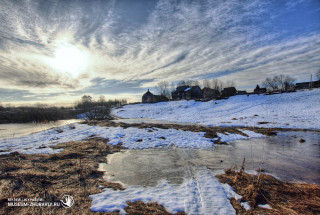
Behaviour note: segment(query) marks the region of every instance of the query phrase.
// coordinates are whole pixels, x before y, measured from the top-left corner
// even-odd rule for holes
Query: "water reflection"
[[[0,124],[0,140],[3,139],[19,137],[29,135],[33,133],[42,131],[50,129],[56,127],[58,127],[78,122],[80,122],[83,120],[74,119],[70,119],[72,120],[59,120],[54,122],[42,123],[16,123]]]
[[[272,174],[284,180],[289,181],[315,183],[320,184],[320,158],[319,154],[320,150],[320,134],[317,132],[279,132],[277,136],[257,139],[245,140],[231,142],[230,145],[217,145],[214,150],[201,150],[176,148],[162,149],[128,150],[124,153],[123,152],[114,154],[108,157],[108,164],[103,167],[106,172],[106,176],[107,180],[121,182],[127,185],[133,185],[152,186],[156,184],[158,180],[165,179],[172,183],[181,183],[185,177],[192,177],[195,169],[200,166],[204,166],[214,171],[227,169],[235,165],[241,166],[243,159],[246,158],[246,170],[251,170],[264,169],[265,172]],[[304,143],[299,142],[300,138],[306,139]]]

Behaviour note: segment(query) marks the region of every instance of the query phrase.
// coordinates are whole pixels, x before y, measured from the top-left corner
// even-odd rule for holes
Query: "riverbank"
[[[206,166],[203,162],[214,163],[211,159],[215,158],[220,162],[228,164],[228,156],[222,159],[216,158],[211,154],[204,154],[205,150],[213,152],[219,147],[234,147],[231,143],[236,140],[250,141],[254,138],[261,139],[268,139],[268,135],[280,134],[279,130],[304,133],[308,129],[293,129],[226,127],[213,127],[171,124],[130,124],[107,121],[90,121],[89,125],[75,123],[73,127],[65,126],[37,133],[24,137],[7,139],[0,142],[2,168],[0,186],[8,187],[8,194],[1,201],[6,213],[24,213],[43,212],[43,207],[11,208],[5,207],[8,195],[20,198],[28,198],[44,196],[49,201],[60,201],[63,195],[67,195],[74,192],[75,204],[71,209],[57,208],[50,208],[51,212],[66,213],[75,213],[84,211],[90,214],[92,210],[97,212],[134,213],[144,209],[148,214],[189,213],[195,210],[204,215],[209,211],[222,214],[228,210],[227,214],[236,213],[237,207],[232,197],[239,203],[248,202],[252,210],[246,212],[255,214],[263,212],[268,214],[270,209],[252,205],[245,197],[241,197],[228,186],[217,182],[214,171],[215,167],[211,165]],[[156,179],[153,185],[144,186],[130,185],[121,186],[112,180],[106,180],[105,173],[97,171],[99,163],[109,163],[115,161],[115,157],[111,159],[105,158],[111,154],[117,154],[130,149],[135,150],[136,159],[127,158],[129,163],[142,167],[148,165],[138,164],[138,160],[144,161],[142,156],[138,156],[143,150],[162,149],[164,155],[179,151],[177,159],[173,159],[173,164],[180,166],[183,170],[180,182],[175,182],[176,172],[168,172],[162,176],[174,179],[171,183]],[[168,165],[169,159],[164,158],[163,162],[157,163],[158,156],[151,154],[150,158],[155,161],[153,166],[148,162],[151,171],[161,172],[161,165]],[[295,137],[290,133],[291,139],[299,144],[299,138],[303,138],[307,141],[304,146],[301,142],[301,147],[309,145],[309,139],[300,134]],[[189,150],[193,150],[198,154],[195,156],[203,155],[202,160],[196,161],[197,157],[190,155]],[[310,192],[310,187],[301,187],[302,191],[306,193]],[[152,173],[140,176],[148,181]],[[284,208],[292,206],[289,204],[283,203]],[[126,171],[127,177],[130,177],[130,171]],[[230,145],[218,145],[224,142]],[[298,196],[292,201],[299,201]],[[276,179],[281,186],[282,181]],[[114,192],[113,188],[121,189]],[[126,167],[126,162],[121,164]],[[113,174],[109,170],[107,174]],[[318,189],[317,184],[314,190]],[[318,207],[317,203],[314,207]]]

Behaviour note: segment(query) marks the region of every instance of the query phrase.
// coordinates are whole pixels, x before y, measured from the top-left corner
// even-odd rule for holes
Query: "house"
[[[315,88],[319,88],[320,86],[320,80],[316,81],[309,83],[311,82],[306,82],[296,83],[296,84],[295,88],[298,89],[304,89]]]
[[[166,97],[162,95],[155,95],[150,92],[149,89],[148,90],[142,97],[142,103],[152,103],[161,102],[168,101],[170,100]]]
[[[202,89],[203,94],[203,98],[206,99],[210,99],[208,100],[215,99],[219,98],[221,94],[220,93],[218,90],[212,89],[208,87],[206,87]]]
[[[266,93],[267,91],[267,89],[265,88],[260,88],[260,87],[258,84],[254,90],[254,93],[257,94]]]
[[[240,95],[246,95],[247,93],[247,91],[243,90],[245,91],[237,91],[237,93],[235,94]]]
[[[175,100],[179,100],[184,99],[188,100],[193,99],[199,99],[203,98],[203,93],[200,87],[198,86],[193,86],[191,87],[187,85],[183,85],[185,86],[181,86],[177,87],[175,91],[173,92],[172,93],[172,99]]]
[[[237,91],[235,87],[226,87],[228,88],[224,88],[222,91],[222,96],[224,97],[228,97],[236,95]]]

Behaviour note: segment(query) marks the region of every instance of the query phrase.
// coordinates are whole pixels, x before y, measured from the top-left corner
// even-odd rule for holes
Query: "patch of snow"
[[[272,207],[268,204],[260,205],[262,204],[258,205],[259,207],[268,209],[272,209]]]
[[[120,109],[113,109],[112,114],[122,118],[141,118],[177,122],[192,122],[210,126],[237,126],[246,127],[250,126],[259,127],[290,128],[320,129],[320,89],[314,89],[310,91],[302,91],[291,93],[286,93],[270,95],[239,95],[231,97],[226,100],[204,102],[188,101],[184,100],[178,101],[163,102],[151,104],[143,104],[127,105]]]
[[[171,147],[171,146],[187,148],[209,148],[214,146],[213,142],[209,139],[204,137],[205,132],[195,132],[170,129],[141,129],[132,127],[125,129],[121,127],[107,127],[91,126],[84,124],[77,124],[77,126],[73,129],[68,126],[64,126],[32,134],[28,136],[8,139],[0,140],[0,150],[4,150],[0,154],[6,154],[15,151],[22,153],[32,154],[35,153],[56,153],[61,151],[62,149],[54,150],[49,147],[61,143],[73,141],[80,141],[92,135],[94,135],[109,139],[111,144],[115,145],[121,142],[124,147],[132,149],[139,149],[161,147]]]
[[[214,143],[212,141],[217,140],[217,138],[212,139],[204,137],[205,132],[195,132],[172,129],[148,128],[142,129],[131,127],[125,129],[121,127],[109,127],[91,126],[84,124],[77,124],[74,129],[68,125],[36,133],[26,136],[0,140],[0,154],[6,154],[15,151],[22,153],[32,154],[35,153],[56,153],[61,151],[63,149],[53,149],[50,147],[61,143],[73,141],[80,141],[92,135],[109,139],[109,143],[115,145],[120,143],[125,147],[130,149],[163,148],[172,147],[205,149],[214,147]],[[244,133],[248,134],[249,138],[238,134],[222,134],[218,133],[220,141],[227,142],[242,139],[248,139],[254,137],[261,137],[262,135],[251,131],[241,130]]]
[[[120,190],[116,191],[107,188],[101,193],[89,196],[93,199],[92,203],[91,210],[97,212],[111,212],[117,210],[119,210],[121,214],[125,214],[124,207],[127,207],[126,202],[131,201],[136,201],[140,200],[147,203],[150,202],[156,202],[164,206],[170,213],[176,213],[180,211],[184,211],[188,214],[237,214],[230,203],[228,193],[229,191],[225,189],[226,186],[219,183],[209,170],[205,168],[199,169],[194,177],[186,179],[182,184],[171,184],[166,181],[160,181],[156,187],[131,186],[121,191]]]
[[[249,137],[238,134],[232,134],[227,132],[226,134],[217,133],[218,137],[219,140],[223,142],[228,142],[238,140],[245,140],[253,138],[258,138],[265,137],[265,135],[257,133],[256,132],[247,130],[239,129],[239,131],[248,135],[248,136]]]
[[[251,210],[251,208],[248,202],[242,202],[240,203],[242,207],[246,209],[247,211],[250,210]]]

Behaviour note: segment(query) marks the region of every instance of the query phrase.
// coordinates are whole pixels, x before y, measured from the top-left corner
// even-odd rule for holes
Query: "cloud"
[[[238,87],[254,85],[263,81],[266,77],[281,73],[293,76],[302,80],[319,69],[320,57],[320,19],[319,2],[315,0],[306,0],[293,3],[287,2],[254,0],[198,1],[143,0],[133,1],[120,0],[100,1],[14,1],[4,0],[0,9],[0,70],[1,84],[11,89],[21,89],[25,87],[31,92],[36,92],[41,89],[47,92],[54,91],[73,93],[115,94],[120,93],[136,94],[144,91],[146,86],[155,86],[160,80],[175,81],[190,79],[220,78],[227,80],[237,80]],[[78,78],[63,74],[48,64],[57,49],[66,44],[77,47],[88,55],[88,67]]]
[[[91,94],[95,94],[99,95],[108,94],[116,95],[120,94],[129,93],[135,94],[136,93],[141,93],[145,91],[146,90],[142,85],[149,82],[152,82],[152,80],[140,80],[128,81],[110,80],[103,78],[96,78],[92,80],[91,81],[92,85],[79,91],[75,91],[78,95],[82,95],[87,93]]]

